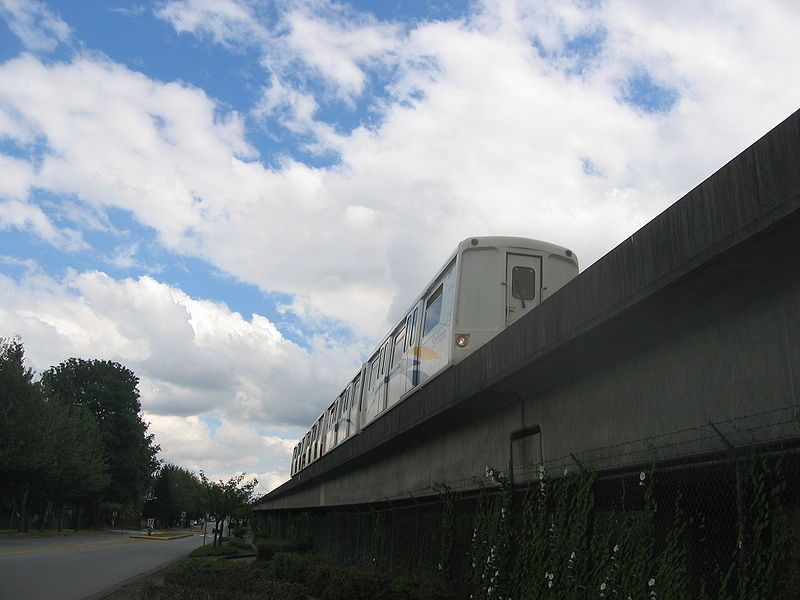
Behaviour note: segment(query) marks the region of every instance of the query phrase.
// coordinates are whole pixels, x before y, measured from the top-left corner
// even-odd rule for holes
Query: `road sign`
[[[153,528],[155,523],[155,519],[153,518],[148,518],[147,521],[147,527],[149,528]]]
[[[181,514],[181,518],[184,519],[186,518],[186,513],[187,515],[186,511],[182,511]]]

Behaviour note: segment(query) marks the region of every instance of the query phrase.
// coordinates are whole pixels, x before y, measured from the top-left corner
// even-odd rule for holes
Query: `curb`
[[[129,535],[129,538],[141,539],[162,541],[166,541],[185,538],[190,537],[196,535],[193,533],[187,533],[183,534],[168,536],[149,535],[143,534],[135,534]]]

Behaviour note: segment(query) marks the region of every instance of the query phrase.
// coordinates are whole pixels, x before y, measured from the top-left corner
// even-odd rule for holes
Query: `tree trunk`
[[[43,528],[46,529],[48,524],[49,519],[53,509],[53,504],[52,500],[47,502],[45,509],[43,521]]]
[[[61,532],[62,530],[64,517],[66,509],[66,504],[62,502],[59,518],[58,527],[58,531]]]
[[[11,518],[10,517],[9,530],[13,529],[14,518],[16,511],[16,495],[14,495],[12,499]]]
[[[77,531],[79,530],[83,512],[84,505],[81,502],[78,509],[77,516],[74,527],[74,530]]]
[[[23,494],[21,505],[20,504],[21,512],[20,517],[18,525],[18,532],[27,531],[27,505],[29,488],[29,484],[26,483]]]

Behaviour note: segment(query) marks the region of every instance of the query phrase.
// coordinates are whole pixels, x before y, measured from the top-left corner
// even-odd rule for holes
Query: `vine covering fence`
[[[787,439],[742,450],[730,440],[742,442],[719,425],[702,428],[701,435],[718,435],[723,452],[678,462],[658,462],[658,446],[650,442],[639,446],[652,450],[649,463],[630,466],[630,449],[618,448],[629,463],[623,468],[593,472],[591,456],[571,456],[559,461],[501,469],[490,466],[469,481],[445,482],[379,503],[294,513],[269,513],[261,525],[273,535],[313,541],[314,550],[341,564],[371,566],[394,573],[422,572],[451,581],[458,597],[482,600],[554,598],[572,600],[587,598],[764,600],[800,598],[800,454],[794,442]],[[609,457],[612,449],[605,448],[595,454]]]

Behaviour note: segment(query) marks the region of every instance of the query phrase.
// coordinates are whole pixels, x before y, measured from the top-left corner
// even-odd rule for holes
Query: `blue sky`
[[[70,356],[110,358],[128,365],[140,376],[143,406],[168,460],[221,475],[243,470],[259,475],[264,491],[286,477],[291,446],[460,240],[473,235],[524,235],[572,247],[585,268],[799,106],[796,36],[800,15],[792,2],[771,1],[752,7],[716,3],[662,7],[630,2],[374,2],[203,0],[45,2],[0,0],[0,336],[21,335],[32,365],[39,371]]]

